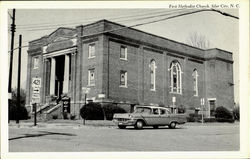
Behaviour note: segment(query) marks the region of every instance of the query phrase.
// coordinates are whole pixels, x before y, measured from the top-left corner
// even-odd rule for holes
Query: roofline
[[[144,34],[145,34],[156,37],[176,43],[195,49],[202,51],[217,50],[219,50],[230,54],[234,54],[233,53],[222,49],[217,48],[203,49],[193,46],[177,41],[164,37],[150,33],[134,28],[124,25],[120,24],[119,23],[110,21],[105,19],[100,19],[102,20],[99,20],[95,22],[84,25],[79,25],[74,28],[66,27],[60,27],[58,28],[48,35],[46,35],[38,39],[33,40],[29,42],[29,43],[40,40],[41,39],[45,37],[48,37],[58,30],[61,29],[68,29],[76,31],[76,28],[79,27],[85,27],[96,24],[102,22],[106,22],[116,25],[118,25],[125,28],[140,32]]]
[[[180,42],[170,39],[168,39],[168,38],[157,35],[150,33],[137,29],[123,25],[118,23],[114,22],[104,19],[96,22],[105,21],[106,21],[110,23],[118,25],[122,27],[127,27],[125,28],[131,29],[136,31],[141,32],[145,34],[146,34],[157,37],[162,39],[171,41],[175,43],[179,43],[179,44],[187,46],[201,51],[205,51],[205,49],[203,49],[193,46]]]
[[[108,22],[112,22],[105,19],[102,19],[91,23],[90,23],[83,25],[78,25],[74,28],[81,27],[87,27],[87,26],[96,24],[102,22],[106,22],[104,21]]]
[[[215,50],[219,50],[225,52],[225,53],[234,54],[232,52],[225,50],[217,48],[211,48],[209,49],[204,50],[206,51]]]
[[[166,108],[166,109],[168,108],[164,107],[153,105],[139,105],[134,107],[145,107],[158,108]]]
[[[69,29],[73,31],[77,31],[76,30],[75,28],[65,27],[60,27],[56,29],[48,35],[43,36],[37,39],[30,41],[29,42],[29,43],[40,40],[40,39],[49,37],[51,35],[57,31],[57,30],[62,29]]]
[[[177,41],[170,39],[169,39],[165,37],[160,36],[150,33],[134,28],[130,27],[114,22],[104,19],[100,20],[94,23],[102,22],[100,21],[105,21],[113,24],[118,25],[122,27],[127,27],[125,28],[131,29],[136,31],[141,32],[145,34],[146,34],[160,38],[166,40],[172,41],[172,42],[187,46],[188,47],[189,47],[202,51],[207,51],[216,49],[217,50],[223,51],[227,53],[233,54],[232,52],[225,50],[217,48],[204,49],[189,45],[188,44]]]

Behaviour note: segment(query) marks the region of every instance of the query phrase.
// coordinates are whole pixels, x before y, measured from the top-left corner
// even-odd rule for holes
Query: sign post
[[[202,125],[204,121],[203,113],[204,109],[205,99],[203,98],[201,98],[201,107],[202,113],[201,111],[202,115]]]
[[[173,112],[175,115],[177,111],[175,106],[176,98],[177,97],[172,97],[173,107]]]
[[[84,99],[85,103],[84,101],[84,105],[85,107],[87,103],[86,102],[88,92],[89,94],[90,88],[84,87],[82,87],[82,92],[85,94]],[[83,125],[85,125],[85,116],[83,119]],[[80,110],[80,109],[79,108],[79,110]]]
[[[34,126],[38,125],[37,124],[37,103],[40,103],[40,94],[41,82],[41,78],[35,77],[36,78],[32,78],[32,87],[33,89],[32,94],[32,98],[34,117]]]
[[[36,103],[33,103],[33,107],[34,115],[34,126],[38,125],[37,124],[36,115],[37,115],[36,108]]]

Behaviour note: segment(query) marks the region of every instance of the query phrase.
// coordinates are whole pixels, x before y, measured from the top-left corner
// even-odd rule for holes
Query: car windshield
[[[137,107],[134,112],[134,113],[138,113],[149,114],[151,113],[151,109],[146,107]]]

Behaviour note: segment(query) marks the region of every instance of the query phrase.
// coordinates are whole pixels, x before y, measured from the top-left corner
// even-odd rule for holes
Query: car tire
[[[171,122],[169,126],[172,130],[173,129],[176,127],[176,122]]]
[[[135,127],[137,129],[142,129],[144,124],[143,121],[140,120],[136,122]]]
[[[158,126],[153,126],[154,129],[158,129]]]
[[[121,129],[125,129],[127,127],[123,125],[119,125],[117,126]]]

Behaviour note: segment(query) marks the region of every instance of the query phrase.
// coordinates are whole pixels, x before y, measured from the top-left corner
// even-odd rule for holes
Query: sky
[[[124,9],[92,9],[16,9],[16,25],[17,27],[15,35],[15,47],[18,47],[18,36],[22,34],[23,41],[22,45],[24,46],[28,45],[28,41],[34,40],[51,33],[59,27],[73,27],[83,24],[88,24],[103,19],[105,19],[125,25],[131,25],[158,19],[165,17],[160,15],[176,12],[176,14],[181,12],[184,10],[168,9],[132,9],[128,8]],[[196,32],[206,37],[210,44],[210,48],[219,48],[233,53],[234,65],[235,102],[238,102],[238,90],[239,84],[238,79],[239,67],[238,63],[239,59],[239,21],[233,18],[224,16],[215,12],[201,12],[194,14],[188,15],[175,18],[155,23],[140,26],[135,28],[140,30],[160,36],[183,43],[187,43],[188,39],[192,33]],[[25,46],[22,50],[22,60],[21,87],[25,89],[26,85],[27,65],[27,49]],[[12,86],[16,88],[17,78],[17,57],[18,51],[14,51]],[[238,9],[220,9],[220,10],[231,14],[235,16],[239,16]],[[136,18],[143,16],[152,16],[152,18],[140,20]],[[10,15],[12,15],[12,11],[10,8],[8,21],[10,27],[11,20]],[[10,44],[10,31],[8,40]]]

